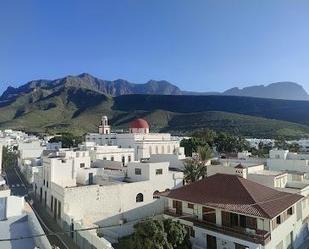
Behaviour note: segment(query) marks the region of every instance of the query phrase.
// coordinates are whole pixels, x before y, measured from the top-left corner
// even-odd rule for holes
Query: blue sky
[[[165,79],[185,90],[206,91],[220,91],[235,86],[242,87],[257,84],[266,84],[278,81],[294,81],[300,83],[309,91],[309,1],[305,0],[135,0],[54,0],[50,1],[34,0],[0,0],[0,92],[10,85],[17,86],[33,79],[45,78],[50,79],[58,78],[66,75],[87,72],[104,79],[114,79],[123,78],[133,82],[142,83],[152,79]]]

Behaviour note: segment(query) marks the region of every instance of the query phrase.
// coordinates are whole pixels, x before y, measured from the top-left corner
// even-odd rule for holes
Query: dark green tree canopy
[[[116,248],[121,249],[185,249],[191,249],[191,244],[189,238],[188,229],[183,225],[178,222],[172,221],[171,219],[161,220],[149,219],[133,225],[135,230],[134,234],[126,238],[122,239],[118,245],[116,245]]]

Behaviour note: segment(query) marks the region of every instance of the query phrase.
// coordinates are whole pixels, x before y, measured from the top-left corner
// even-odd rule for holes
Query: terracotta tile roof
[[[217,174],[177,189],[171,190],[167,197],[178,200],[186,201],[211,207],[215,207],[233,212],[240,213],[267,218],[273,218],[288,208],[299,200],[303,198],[303,196],[279,191],[251,181],[235,175]]]

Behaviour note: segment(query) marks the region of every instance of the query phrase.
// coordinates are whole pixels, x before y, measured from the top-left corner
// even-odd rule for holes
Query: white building
[[[236,175],[217,174],[186,186],[171,191],[163,198],[167,198],[165,213],[165,218],[172,218],[178,220],[189,228],[193,248],[222,249],[276,249],[297,248],[306,240],[308,233],[308,225],[306,222],[307,216],[303,212],[302,204],[303,196],[279,191],[248,180]]]
[[[275,144],[275,140],[274,139],[252,138],[248,138],[245,140],[249,142],[249,146],[252,148],[256,148],[257,149],[259,148],[259,144],[262,143],[266,145],[267,144],[271,146],[272,148]]]
[[[170,134],[166,133],[149,133],[149,126],[146,120],[142,119],[137,119],[130,123],[129,133],[110,133],[110,127],[106,116],[103,116],[102,121],[104,125],[101,124],[99,127],[99,133],[90,133],[86,135],[86,142],[94,142],[99,145],[114,145],[118,146],[122,148],[134,148],[135,152],[135,159],[137,160],[149,158],[153,154],[174,154],[179,156],[179,159],[184,159],[185,156],[183,147],[180,147],[180,143],[179,139],[172,138]],[[105,128],[103,130],[103,125]],[[106,127],[107,124],[108,130]]]
[[[287,141],[287,143],[292,144],[294,143],[299,145],[300,147],[300,151],[305,152],[309,152],[309,139],[302,139],[298,140],[295,140]]]
[[[272,170],[283,170],[294,171],[305,172],[309,172],[309,154],[301,154],[289,152],[288,150],[280,150],[274,149],[269,152],[269,159],[267,159],[267,166]]]
[[[95,162],[92,166],[89,151],[67,151],[63,150],[55,154],[43,158],[43,166],[39,168],[39,172],[35,174],[34,181],[34,190],[35,198],[44,207],[48,210],[63,228],[68,229],[72,224],[77,227],[109,226],[114,225],[110,228],[100,230],[101,238],[92,233],[92,242],[98,246],[103,245],[107,248],[110,245],[108,241],[112,242],[116,242],[118,238],[126,235],[132,233],[134,223],[142,218],[162,213],[164,208],[163,201],[157,198],[157,193],[160,192],[182,186],[183,176],[182,172],[169,171],[169,163],[146,163],[132,162],[128,163],[126,167],[116,168],[112,162],[110,167],[95,167]],[[85,236],[90,234],[83,232],[79,236]],[[107,166],[109,161],[104,161]]]
[[[79,146],[82,149],[88,150],[91,158],[91,161],[102,160],[107,160],[112,161],[121,162],[123,166],[127,165],[128,163],[133,161],[135,160],[134,156],[135,156],[134,148],[120,148],[119,146],[103,145],[97,145],[93,142],[85,142],[84,144]]]
[[[51,249],[51,246],[46,236],[38,237],[31,237],[34,235],[43,234],[44,232],[40,224],[28,203],[25,201],[23,197],[11,196],[10,194],[10,190],[7,185],[2,184],[0,187],[0,239],[11,239],[23,237],[30,237],[24,239],[18,240],[9,240],[0,242],[0,248],[7,249],[31,249],[36,248],[47,249]]]
[[[33,181],[33,176],[37,169],[36,167],[40,165],[41,165],[41,157],[43,153],[43,152],[46,148],[46,146],[42,144],[42,141],[38,140],[27,140],[23,141],[19,141],[17,142],[18,148],[18,166],[28,182],[28,183],[32,183]]]
[[[3,145],[0,144],[0,176],[2,173],[2,165],[3,151]]]

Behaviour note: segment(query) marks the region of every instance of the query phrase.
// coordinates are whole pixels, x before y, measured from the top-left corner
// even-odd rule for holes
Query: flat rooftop
[[[287,181],[286,188],[297,189],[302,189],[308,186],[309,186],[309,182],[307,181],[289,181],[288,183]]]
[[[271,176],[277,176],[282,175],[287,173],[285,172],[278,171],[266,170],[263,170],[259,171],[251,173],[250,174],[262,175]]]
[[[9,219],[0,221],[0,238],[13,238],[20,237],[31,236],[32,234],[29,227],[28,219],[27,215],[22,216],[10,217]],[[10,241],[2,241],[1,244],[1,249],[31,249],[35,248],[35,243],[33,238],[30,238],[26,239]]]

